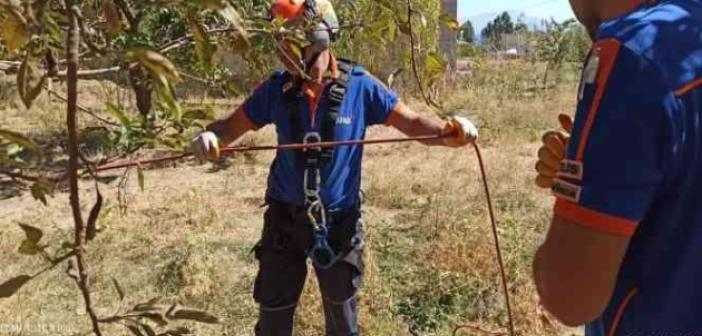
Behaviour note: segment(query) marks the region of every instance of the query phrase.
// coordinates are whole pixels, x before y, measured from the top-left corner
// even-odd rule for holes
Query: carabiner
[[[315,198],[320,199],[321,177],[321,171],[318,169],[310,170],[312,169],[305,169],[303,175],[304,191],[306,198]],[[314,189],[310,188],[309,181],[310,183],[309,176],[311,171],[314,171],[315,177],[314,185]]]
[[[326,213],[324,207],[321,202],[321,200],[317,200],[312,203],[308,205],[307,214],[308,218],[316,232],[320,227],[322,227],[326,230],[327,221],[326,218]]]
[[[316,266],[321,269],[326,270],[330,268],[339,260],[339,256],[334,251],[328,243],[328,232],[326,226],[320,226],[315,230],[314,237],[314,246],[308,251],[308,255]]]

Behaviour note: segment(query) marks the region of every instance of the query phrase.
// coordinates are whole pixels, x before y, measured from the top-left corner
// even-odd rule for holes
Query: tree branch
[[[82,106],[77,104],[77,108],[81,110],[83,112],[100,121],[109,125],[117,127],[121,127],[121,125],[103,118],[99,116],[92,111]],[[47,90],[50,94],[59,99],[65,102],[68,102],[67,98],[64,97],[52,90],[47,88]]]
[[[7,176],[14,180],[23,180],[32,182],[36,182],[40,180],[41,179],[40,177],[27,175],[20,173],[4,170],[0,170],[0,174],[3,175]]]
[[[126,1],[122,0],[114,0],[115,4],[121,9],[130,25],[130,30],[133,32],[137,31],[139,24],[139,20],[134,14]]]
[[[441,108],[440,105],[433,101],[427,94],[424,87],[419,74],[417,62],[416,57],[416,46],[412,21],[412,16],[414,12],[412,5],[412,0],[407,0],[408,21],[409,35],[411,47],[411,63],[415,79],[419,87],[421,94],[423,98],[427,104],[436,108]]]
[[[2,71],[8,73],[12,73],[17,72],[21,64],[21,62],[10,61],[0,60],[0,71]]]
[[[67,41],[67,115],[68,149],[69,158],[68,173],[70,193],[70,200],[75,226],[76,259],[79,273],[76,281],[82,294],[86,310],[92,323],[93,333],[97,336],[101,336],[98,318],[92,306],[89,285],[84,245],[85,229],[80,207],[78,184],[78,155],[76,116],[77,108],[77,91],[80,39],[80,30],[77,16],[75,11],[79,10],[74,0],[66,0],[69,23]]]

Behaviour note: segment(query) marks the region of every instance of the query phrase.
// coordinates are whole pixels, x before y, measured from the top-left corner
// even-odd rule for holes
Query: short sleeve
[[[251,122],[258,128],[260,128],[272,122],[273,105],[275,100],[273,90],[274,82],[272,79],[264,82],[257,87],[249,98],[243,103],[243,111]]]
[[[367,74],[361,79],[364,86],[364,90],[366,97],[367,115],[366,119],[369,126],[371,125],[386,124],[398,102],[399,102],[399,95],[395,92],[391,90],[383,83],[378,79],[371,75]]]
[[[552,191],[557,197],[555,212],[560,217],[605,233],[621,236],[632,236],[649,209],[664,178],[665,167],[663,158],[668,147],[666,100],[671,94],[664,84],[656,67],[614,39],[598,41],[594,46],[583,75],[573,133],[567,151],[566,158],[562,163]]]

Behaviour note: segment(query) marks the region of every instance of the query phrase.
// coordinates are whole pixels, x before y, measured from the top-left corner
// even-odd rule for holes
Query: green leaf
[[[29,41],[32,35],[24,19],[20,15],[19,11],[15,10],[16,11],[10,11],[1,24],[0,22],[0,32],[5,45],[10,52],[15,52],[23,48]]]
[[[248,34],[244,26],[244,21],[240,15],[234,7],[226,0],[206,0],[194,1],[190,1],[199,4],[204,4],[208,8],[212,9],[218,12],[218,14],[230,22],[234,27],[237,31],[239,35],[243,37],[248,43]]]
[[[1,284],[0,285],[0,298],[8,298],[15,294],[21,287],[25,285],[28,281],[33,278],[27,275],[26,275],[22,275],[11,279]]]
[[[55,12],[51,12],[46,14],[42,16],[41,22],[42,20],[42,27],[46,30],[48,34],[52,39],[53,41],[58,42],[63,40],[65,32],[62,28],[57,22],[56,17],[60,19],[66,19],[62,14]]]
[[[49,76],[45,74],[40,79],[34,86],[30,88],[30,89],[22,98],[26,108],[30,108],[33,103],[42,91],[45,83]]]
[[[30,81],[35,71],[31,63],[30,57],[32,53],[31,50],[27,51],[18,71],[17,78],[17,83],[18,91],[25,107],[29,109],[34,101],[41,92],[48,77],[46,74],[41,77],[35,85],[31,85]]]
[[[425,61],[425,65],[424,67],[427,74],[431,77],[444,73],[446,70],[446,64],[442,56],[434,52],[430,52]]]
[[[203,108],[199,108],[201,109],[194,109],[186,111],[183,115],[183,119],[186,120],[213,120],[215,116],[214,115],[214,111],[211,109]]]
[[[107,112],[113,117],[119,121],[122,126],[126,129],[131,129],[131,123],[129,119],[120,108],[115,105],[111,102],[108,101],[106,104],[107,108]]]
[[[48,205],[48,202],[46,197],[47,191],[44,187],[37,183],[35,183],[30,187],[31,194],[34,199],[39,201],[46,206]]]
[[[216,324],[220,321],[215,317],[206,312],[197,310],[185,309],[180,309],[172,313],[172,319],[181,320],[190,320],[205,323],[212,324]]]
[[[124,325],[136,336],[144,336],[137,325],[128,324]]]
[[[124,300],[125,296],[124,292],[118,281],[113,276],[112,281],[114,286],[117,292],[120,299],[120,302]]]
[[[187,335],[191,334],[191,332],[188,328],[184,327],[177,327],[179,328],[167,330],[165,333],[167,335],[174,336],[178,336]]]
[[[24,240],[21,244],[18,250],[19,253],[25,255],[36,255],[42,251],[42,250],[37,244],[32,242],[28,240]]]
[[[156,297],[151,299],[145,303],[141,303],[136,305],[132,308],[133,311],[140,312],[158,311],[164,308],[164,306],[159,304],[161,300],[161,298],[160,297]]]
[[[165,326],[169,323],[168,322],[161,313],[146,312],[139,315],[152,321],[160,326]]]
[[[4,138],[10,142],[17,144],[21,146],[35,155],[40,155],[41,153],[40,149],[36,144],[26,137],[18,133],[14,132],[8,130],[0,129],[0,138]]]
[[[97,220],[102,207],[103,202],[103,198],[96,184],[96,191],[97,195],[96,198],[96,202],[90,212],[88,219],[86,223],[86,241],[90,241],[94,239],[97,233]]]
[[[190,16],[186,17],[186,23],[187,23],[193,35],[195,43],[196,51],[199,60],[205,67],[210,68],[213,64],[213,56],[216,51],[216,45],[210,42],[207,36],[204,28],[200,22],[196,19]]]
[[[154,330],[149,326],[146,324],[141,324],[142,329],[145,331],[148,336],[156,336],[156,334]]]
[[[37,245],[43,236],[43,232],[41,230],[26,224],[19,224],[19,225],[25,233],[26,239],[31,242]]]
[[[139,164],[137,167],[137,171],[138,183],[140,188],[142,192],[145,190],[145,181],[143,169]]]
[[[460,30],[460,25],[458,21],[455,17],[450,14],[446,13],[443,13],[440,17],[439,19],[452,31],[456,32]]]
[[[18,92],[20,96],[23,100],[25,95],[28,81],[29,63],[29,59],[31,52],[25,52],[25,56],[18,70],[16,80]]]
[[[127,58],[140,64],[145,68],[155,77],[164,77],[174,82],[179,82],[181,79],[176,67],[174,65],[167,57],[155,51],[144,48],[136,48],[127,52]]]

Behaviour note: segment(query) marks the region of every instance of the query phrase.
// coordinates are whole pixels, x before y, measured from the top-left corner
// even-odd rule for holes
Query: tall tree
[[[460,28],[459,33],[459,39],[466,42],[473,43],[475,40],[475,30],[473,25],[471,21],[467,20]]]
[[[502,38],[503,34],[511,34],[515,32],[515,25],[509,13],[504,11],[502,14],[498,16],[483,29],[481,33],[482,39],[490,45],[494,47],[498,47]]]

